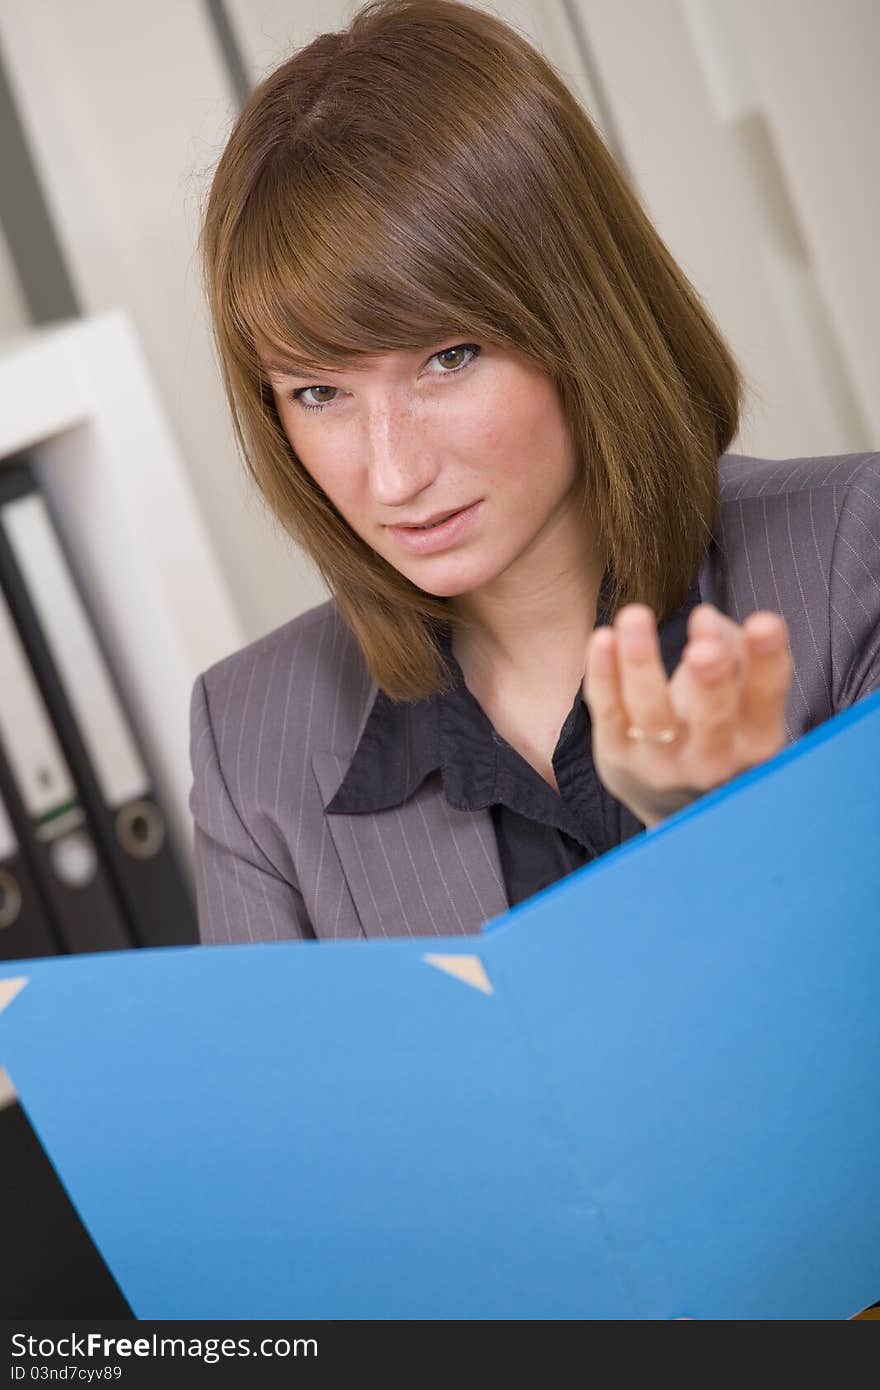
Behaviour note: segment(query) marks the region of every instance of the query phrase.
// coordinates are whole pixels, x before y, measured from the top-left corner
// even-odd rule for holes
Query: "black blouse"
[[[423,700],[394,702],[379,690],[344,780],[326,809],[330,812],[362,813],[391,808],[409,799],[428,776],[439,772],[447,802],[460,810],[490,809],[509,903],[512,907],[643,830],[644,826],[603,787],[593,766],[589,715],[579,684],[552,757],[558,792],[499,734],[466,684],[446,631],[440,641],[455,681],[453,690]],[[682,606],[659,626],[659,640],[667,675],[672,675],[685,645],[688,615],[701,600],[699,582],[696,578]],[[603,583],[597,608],[597,625],[607,621],[607,583]]]

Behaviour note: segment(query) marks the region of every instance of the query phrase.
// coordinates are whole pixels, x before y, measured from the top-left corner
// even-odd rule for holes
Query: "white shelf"
[[[181,458],[128,315],[116,310],[0,339],[0,462],[26,449],[71,559],[154,779],[182,865],[192,873],[192,828],[187,802],[190,783],[188,710],[191,687],[199,672],[246,641],[215,559]]]

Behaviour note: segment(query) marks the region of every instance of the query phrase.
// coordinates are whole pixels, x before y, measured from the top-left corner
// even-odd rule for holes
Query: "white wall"
[[[816,97],[809,62],[799,46],[780,43],[756,62],[765,39],[778,30],[779,4],[746,6],[727,0],[575,0],[610,105],[623,153],[641,195],[660,232],[715,316],[754,386],[739,444],[744,451],[773,456],[834,453],[869,448],[880,440],[876,403],[853,369],[851,344],[858,340],[841,295],[816,271],[819,249],[814,222],[802,219],[791,195],[787,157],[794,147],[778,141],[765,96],[775,83],[789,87],[792,125],[804,120]],[[787,7],[824,20],[813,24],[815,44],[839,21],[844,35],[832,53],[834,86],[846,85],[863,33],[847,26],[847,11],[866,7],[859,0],[813,1]],[[827,254],[857,293],[877,299],[874,260],[866,243],[860,260],[831,235]],[[847,182],[852,203],[864,202],[863,185],[872,174],[869,160],[854,160],[842,176],[830,149],[814,176],[821,183]],[[878,92],[866,84],[857,102],[850,102],[850,122],[877,120]],[[877,205],[867,220],[878,238]]]
[[[5,237],[0,225],[0,336],[13,335],[26,330],[30,322],[28,311],[18,280]]]
[[[877,268],[880,243],[880,81],[880,6],[876,0],[836,0],[835,4],[784,0],[738,0],[734,8],[747,48],[761,107],[778,154],[793,207],[801,227],[818,288],[833,324],[851,384],[869,433],[869,447],[880,444],[880,276]]]

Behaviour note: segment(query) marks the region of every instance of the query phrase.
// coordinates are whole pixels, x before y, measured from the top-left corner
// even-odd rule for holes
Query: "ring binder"
[[[62,942],[68,951],[94,951],[123,948],[131,944],[97,855],[85,815],[7,605],[0,592],[0,767],[0,790],[8,810],[7,844],[11,861],[3,866],[22,894],[22,907],[27,906],[27,920],[18,930],[24,948],[20,953],[11,936],[0,945],[3,954],[53,954],[56,949],[22,859],[30,859],[32,874],[50,908]],[[26,936],[41,944],[35,952],[26,945]]]
[[[22,901],[22,895],[18,879],[11,873],[4,869],[0,869],[0,929],[5,929],[11,927],[19,917]]]
[[[146,946],[196,943],[199,937],[192,902],[166,830],[165,819],[155,797],[148,772],[83,601],[77,589],[45,501],[25,460],[18,460],[0,470],[0,576],[36,674],[55,721],[58,735],[91,817],[97,842],[135,944]]]
[[[0,959],[7,960],[57,954],[58,945],[32,875],[25,861],[2,795],[0,795]]]

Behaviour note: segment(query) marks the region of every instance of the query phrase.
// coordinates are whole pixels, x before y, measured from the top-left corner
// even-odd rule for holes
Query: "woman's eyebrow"
[[[278,362],[268,361],[263,364],[266,370],[285,380],[299,380],[309,383],[322,382],[331,376],[346,372],[354,372],[366,370],[366,364],[357,363],[345,364],[339,364],[335,366],[296,365],[282,361]]]
[[[306,380],[311,379],[300,369],[295,369],[283,363],[271,362],[264,363],[266,369],[285,379],[291,379]],[[314,371],[310,376],[314,376]]]
[[[263,361],[264,369],[285,380],[298,380],[312,383],[347,371],[355,373],[369,370],[370,358],[368,356],[362,359],[357,357],[348,363],[341,363],[334,366],[302,366],[283,361]],[[423,346],[402,351],[414,356],[426,350]],[[434,342],[442,344],[447,338],[439,338]]]

